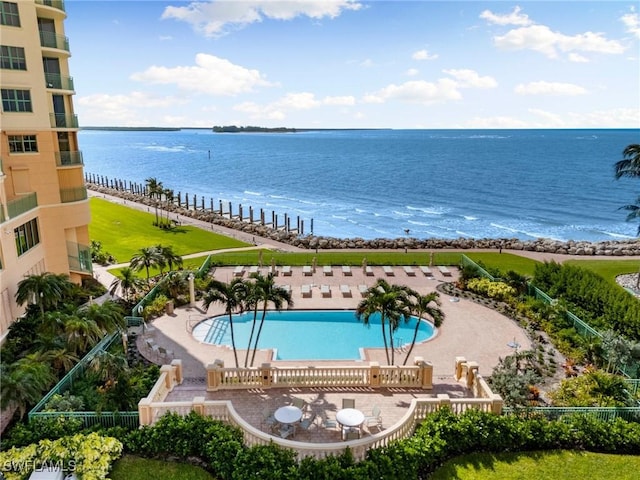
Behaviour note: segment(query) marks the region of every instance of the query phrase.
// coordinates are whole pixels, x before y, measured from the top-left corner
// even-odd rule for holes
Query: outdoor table
[[[337,422],[344,426],[351,427],[358,427],[364,423],[365,417],[363,413],[359,410],[352,408],[345,408],[347,409],[342,409],[337,412],[336,417]]]
[[[297,422],[301,419],[302,415],[302,410],[299,408],[292,405],[288,405],[279,408],[275,411],[274,416],[277,421],[284,424],[292,424]],[[364,422],[364,416],[363,419]]]

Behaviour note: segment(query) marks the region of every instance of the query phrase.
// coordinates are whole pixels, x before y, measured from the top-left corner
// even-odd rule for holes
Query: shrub
[[[467,283],[467,289],[474,292],[500,301],[504,301],[514,297],[517,293],[516,289],[501,281],[492,281],[486,278],[472,278]]]
[[[14,447],[22,447],[39,442],[44,439],[55,439],[80,432],[82,428],[82,420],[77,418],[71,418],[60,415],[56,417],[37,417],[27,423],[17,423],[7,434],[3,436],[1,448],[3,450]]]

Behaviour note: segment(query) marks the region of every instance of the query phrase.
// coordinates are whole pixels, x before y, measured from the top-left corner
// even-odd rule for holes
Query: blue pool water
[[[384,348],[379,315],[372,316],[369,327],[357,320],[353,310],[290,310],[279,312],[267,312],[258,347],[260,349],[270,348],[276,350],[275,360],[348,360],[361,359],[360,348]],[[228,314],[210,318],[197,325],[192,332],[195,337],[206,343],[231,346],[231,339]],[[233,316],[234,332],[237,350],[247,348],[253,317],[253,312]],[[411,342],[417,319],[413,316],[407,323],[403,322],[394,334],[394,345],[400,345]],[[421,320],[416,342],[422,342],[432,337],[435,332],[433,325]],[[256,332],[261,316],[259,311]]]

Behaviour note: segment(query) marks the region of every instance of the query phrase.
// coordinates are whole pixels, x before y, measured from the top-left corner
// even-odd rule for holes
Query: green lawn
[[[156,480],[214,480],[214,477],[201,468],[192,465],[174,462],[170,462],[140,458],[134,456],[126,455],[115,462],[109,478],[113,480],[147,480],[151,479]]]
[[[540,452],[508,453],[495,454],[485,453],[477,453],[455,458],[447,462],[430,477],[433,480],[528,480],[532,479],[575,480],[591,479],[606,480],[628,480],[637,479],[640,468],[640,456],[610,455],[585,452],[559,451],[542,451]]]
[[[567,260],[567,264],[573,265],[589,269],[600,275],[609,281],[614,282],[616,276],[622,274],[637,273],[640,268],[640,262],[637,260],[621,260],[617,259],[607,260],[584,260],[579,259],[575,260]]]
[[[91,216],[91,222],[89,226],[90,238],[102,243],[103,251],[108,252],[114,256],[118,263],[124,263],[129,261],[136,251],[142,248],[160,244],[164,246],[172,246],[174,251],[179,255],[183,255],[213,250],[242,247],[250,245],[235,239],[190,226],[180,226],[167,231],[154,226],[155,216],[153,210],[149,213],[130,208],[94,197],[90,200]]]

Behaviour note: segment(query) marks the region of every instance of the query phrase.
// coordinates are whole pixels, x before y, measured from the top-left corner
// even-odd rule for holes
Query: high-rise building
[[[18,283],[27,276],[45,273],[68,274],[71,280],[78,283],[92,272],[88,227],[90,212],[83,171],[83,162],[77,139],[78,123],[73,106],[74,87],[68,64],[70,53],[68,38],[64,35],[65,8],[63,0],[19,0],[15,1],[0,1],[0,83],[2,103],[0,117],[0,341],[5,338],[9,325],[23,314],[25,306],[17,305],[15,297]]]

